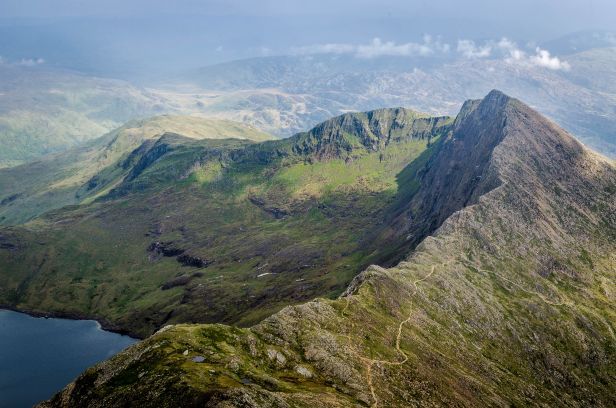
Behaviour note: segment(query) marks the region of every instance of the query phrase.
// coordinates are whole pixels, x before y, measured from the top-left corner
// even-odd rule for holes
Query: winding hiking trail
[[[373,382],[373,376],[372,372],[374,365],[396,366],[400,366],[404,364],[408,361],[409,357],[405,351],[401,349],[400,344],[403,328],[405,324],[409,323],[413,316],[415,310],[411,310],[406,318],[399,323],[396,337],[395,346],[396,352],[403,357],[401,360],[388,360],[372,359],[364,356],[353,347],[352,352],[362,361],[366,368],[366,381],[368,385],[373,402],[372,408],[379,407],[379,402]],[[483,269],[474,264],[467,259],[463,259],[461,263],[467,267],[471,267],[481,273],[490,274],[502,280],[507,282],[521,290],[537,297],[547,304],[553,306],[572,306],[572,302],[563,300],[559,302],[556,302],[546,298],[546,296],[538,292],[530,290],[511,280],[491,270]],[[412,282],[414,288],[409,297],[415,296],[419,290],[418,284],[426,280],[432,276],[436,269],[436,265],[432,265],[430,272],[425,276]],[[350,295],[342,312],[343,317],[346,313],[350,304]],[[559,294],[562,300],[566,298]],[[350,336],[346,336],[350,340]]]
[[[372,407],[374,408],[378,406],[378,399],[375,392],[372,379],[372,368],[374,364],[380,364],[394,366],[402,365],[408,361],[409,357],[400,347],[400,340],[402,333],[403,326],[411,320],[414,310],[410,310],[408,317],[399,324],[396,339],[396,351],[403,356],[403,360],[399,361],[388,361],[384,360],[368,359],[369,362],[367,372],[367,378],[372,397],[374,401]],[[428,279],[434,273],[436,266],[432,265],[430,273],[423,277],[414,281],[413,282],[414,289],[410,296],[412,297],[416,295],[418,291],[418,287],[417,284]]]
[[[379,402],[374,387],[372,377],[372,369],[375,364],[379,364],[393,366],[399,366],[404,364],[408,361],[409,357],[400,347],[400,341],[403,327],[411,320],[414,311],[411,310],[407,318],[399,323],[398,328],[395,345],[395,348],[398,353],[403,356],[403,359],[398,361],[392,361],[375,359],[371,359],[361,355],[357,351],[353,351],[357,356],[366,365],[366,378],[373,401],[372,408],[377,407]],[[423,277],[412,282],[414,289],[410,296],[412,297],[419,291],[417,284],[428,279],[435,271],[436,266],[432,265],[430,273]],[[349,298],[347,298],[347,303],[341,314],[344,315],[349,305]]]

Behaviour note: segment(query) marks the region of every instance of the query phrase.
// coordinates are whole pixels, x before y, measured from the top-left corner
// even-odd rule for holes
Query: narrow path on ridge
[[[403,365],[408,361],[409,357],[405,351],[401,349],[400,344],[403,328],[405,324],[409,323],[412,318],[414,310],[411,310],[406,318],[399,323],[396,337],[395,346],[396,352],[402,356],[402,360],[387,360],[373,359],[363,356],[356,350],[351,351],[356,355],[358,359],[362,361],[366,368],[366,379],[373,402],[372,407],[375,408],[379,406],[379,402],[373,382],[373,365],[398,366]],[[527,293],[538,297],[544,302],[552,306],[572,306],[571,301],[565,301],[555,302],[546,298],[544,294],[529,290],[517,283],[493,271],[480,268],[465,258],[462,263],[469,267],[469,266],[481,273],[491,274],[515,286],[519,289]],[[419,291],[418,284],[430,278],[435,273],[436,265],[432,265],[430,272],[425,276],[412,282],[414,288],[410,296],[411,298]],[[350,303],[350,295],[341,314],[345,315]],[[351,341],[353,340],[347,335],[346,337]]]
[[[372,371],[373,365],[378,364],[393,366],[399,366],[404,364],[408,361],[409,357],[400,347],[400,342],[404,325],[411,321],[413,314],[413,309],[408,313],[408,317],[399,323],[397,333],[395,344],[395,348],[398,353],[403,356],[402,360],[395,361],[375,359],[371,359],[361,355],[356,351],[352,351],[366,365],[366,378],[373,401],[372,407],[377,407],[379,402],[374,387],[372,377]],[[412,297],[417,294],[418,290],[417,284],[428,279],[435,271],[436,266],[432,265],[430,273],[423,277],[412,282],[414,287],[414,289],[410,296]],[[350,300],[348,296],[347,299],[347,303],[342,312],[343,316],[348,308]]]

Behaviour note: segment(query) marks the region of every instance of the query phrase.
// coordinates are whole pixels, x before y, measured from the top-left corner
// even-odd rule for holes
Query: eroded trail
[[[395,346],[397,353],[402,356],[402,360],[388,360],[372,359],[362,356],[355,352],[360,360],[366,365],[366,379],[373,401],[372,407],[377,407],[379,403],[378,397],[377,397],[373,382],[372,370],[374,365],[378,365],[399,366],[405,364],[409,358],[408,354],[401,349],[400,344],[403,328],[411,319],[413,315],[413,310],[411,310],[406,318],[399,323],[396,337]],[[433,265],[429,274],[412,282],[414,287],[411,297],[417,294],[418,290],[418,283],[427,280],[435,271],[436,266]],[[347,298],[347,304],[344,309],[343,314],[348,309],[349,301]]]
[[[415,310],[411,310],[406,318],[399,323],[395,343],[396,352],[401,356],[401,359],[395,360],[388,360],[374,359],[363,356],[360,352],[354,349],[353,352],[366,368],[366,381],[368,385],[373,402],[372,407],[379,407],[379,400],[373,382],[373,369],[375,365],[394,366],[399,366],[405,364],[409,359],[409,355],[401,348],[400,344],[404,325],[410,322]],[[565,301],[555,302],[547,298],[542,294],[535,291],[528,290],[517,283],[493,271],[479,268],[471,263],[467,258],[464,263],[468,266],[472,265],[473,268],[481,273],[491,274],[507,282],[521,290],[527,293],[538,297],[547,304],[554,306],[571,306],[571,302]],[[430,278],[434,273],[436,269],[436,265],[432,265],[430,272],[425,276],[412,282],[413,286],[413,290],[409,297],[415,296],[419,290],[418,284]],[[347,297],[347,302],[341,314],[345,315],[350,305],[350,299]]]

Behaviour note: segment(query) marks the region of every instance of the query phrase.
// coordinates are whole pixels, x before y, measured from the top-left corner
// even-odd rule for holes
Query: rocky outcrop
[[[320,160],[349,157],[355,149],[364,149],[370,151],[379,151],[392,142],[397,142],[410,139],[428,139],[445,132],[450,123],[450,117],[425,117],[411,110],[400,108],[394,109],[383,109],[362,113],[348,113],[319,124],[309,132],[298,134],[292,138],[292,151],[297,154],[308,156],[314,156]]]
[[[213,262],[198,256],[192,255],[184,253],[176,257],[178,262],[184,266],[199,268],[204,268],[210,265]]]
[[[440,140],[437,151],[423,167],[418,170],[420,186],[407,201],[399,201],[396,208],[391,211],[391,221],[384,233],[390,237],[405,237],[398,245],[389,259],[383,259],[383,264],[393,266],[401,260],[425,238],[437,230],[447,218],[460,209],[476,203],[478,198],[498,186],[500,182],[494,173],[488,173],[494,149],[505,137],[507,116],[510,112],[513,100],[498,91],[493,91],[480,101],[467,101],[463,106],[448,135]]]
[[[185,250],[180,248],[176,247],[173,242],[162,242],[156,241],[149,245],[147,249],[153,256],[157,256],[174,257],[183,254]]]
[[[178,263],[182,264],[183,266],[199,268],[204,268],[210,265],[213,262],[202,257],[186,253],[186,250],[178,247],[172,242],[164,242],[156,241],[148,246],[147,250],[150,254],[150,259],[155,260],[162,256],[165,257],[175,257]]]

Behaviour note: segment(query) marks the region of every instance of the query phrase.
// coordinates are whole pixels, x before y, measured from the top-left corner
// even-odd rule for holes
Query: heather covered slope
[[[454,124],[453,133],[441,140],[420,173],[419,187],[395,219],[412,241],[425,224],[418,216],[445,221],[399,264],[389,269],[368,267],[338,300],[316,300],[300,306],[288,307],[248,330],[218,325],[178,325],[166,329],[104,363],[90,369],[44,406],[248,406],[304,407],[359,406],[614,406],[616,393],[613,369],[616,357],[615,321],[616,237],[616,171],[613,165],[582,147],[565,132],[518,101],[494,91],[481,101],[468,102]]]
[[[76,194],[83,198],[79,205],[54,210],[24,225],[0,229],[0,303],[21,310],[100,318],[110,327],[145,337],[168,323],[198,322],[252,325],[289,304],[305,302],[318,296],[337,297],[355,275],[372,262],[389,256],[376,238],[388,215],[398,208],[399,198],[406,195],[415,184],[400,185],[399,174],[412,179],[452,126],[450,117],[427,117],[402,108],[344,114],[288,139],[256,143],[238,139],[196,140],[169,133],[145,140],[136,148],[81,182]]]

